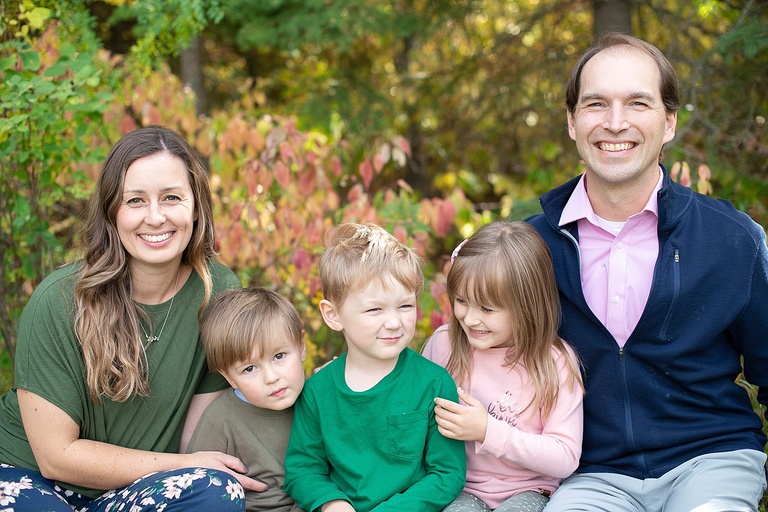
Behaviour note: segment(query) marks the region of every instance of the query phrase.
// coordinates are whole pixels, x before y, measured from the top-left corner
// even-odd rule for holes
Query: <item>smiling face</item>
[[[183,161],[167,152],[161,152],[135,160],[127,169],[124,180],[122,198],[117,213],[116,224],[121,242],[131,257],[131,265],[162,265],[174,261],[179,261],[192,236],[195,218],[194,197],[189,180],[188,172]]]
[[[251,404],[260,408],[279,411],[292,406],[296,401],[304,386],[305,376],[302,363],[306,356],[306,349],[302,341],[300,348],[295,342],[288,340],[283,343],[274,344],[271,349],[263,353],[254,351],[248,359],[230,366],[227,370],[222,373],[233,388],[239,390]]]
[[[373,281],[362,289],[349,294],[339,308],[327,301],[321,301],[321,311],[326,322],[333,330],[343,331],[348,348],[348,361],[371,363],[393,363],[414,337],[417,318],[417,296],[415,290],[409,290],[397,280],[389,278],[383,282]]]
[[[604,50],[594,56],[585,64],[581,73],[579,98],[572,113],[567,112],[569,134],[576,143],[578,151],[586,165],[588,189],[590,183],[607,186],[621,185],[641,181],[645,183],[658,180],[658,161],[663,145],[674,137],[677,117],[676,112],[667,112],[663,103],[660,89],[661,79],[660,71],[652,58],[639,50],[626,45],[621,45]]]
[[[474,298],[457,295],[453,302],[453,313],[467,337],[469,344],[474,348],[478,350],[501,347],[511,347],[514,343],[514,336],[513,317],[511,311],[502,308],[477,303]]]

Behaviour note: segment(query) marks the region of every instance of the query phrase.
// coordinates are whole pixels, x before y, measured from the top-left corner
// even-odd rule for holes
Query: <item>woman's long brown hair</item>
[[[85,366],[87,386],[92,400],[97,402],[104,398],[116,401],[125,401],[135,396],[146,396],[149,392],[147,366],[140,329],[140,319],[146,315],[132,299],[132,279],[128,264],[130,256],[121,243],[116,225],[116,217],[122,198],[124,180],[128,167],[139,158],[165,152],[181,159],[185,164],[194,197],[195,220],[191,239],[182,256],[181,264],[190,265],[203,280],[205,291],[200,313],[211,296],[212,286],[209,264],[214,254],[214,240],[212,202],[208,172],[199,156],[178,133],[160,126],[150,126],[133,131],[124,136],[114,145],[106,159],[94,193],[90,199],[82,238],[86,245],[83,263],[75,285],[75,331],[80,343]]]

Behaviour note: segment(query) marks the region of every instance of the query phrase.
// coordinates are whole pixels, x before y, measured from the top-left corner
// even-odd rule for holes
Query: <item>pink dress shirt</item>
[[[581,262],[581,282],[586,301],[595,315],[615,338],[619,346],[623,347],[636,326],[647,303],[658,253],[658,213],[657,194],[661,187],[663,175],[659,169],[659,181],[642,211],[628,218],[625,223],[608,222],[594,214],[586,189],[583,176],[566,204],[560,219],[560,226],[577,221]]]

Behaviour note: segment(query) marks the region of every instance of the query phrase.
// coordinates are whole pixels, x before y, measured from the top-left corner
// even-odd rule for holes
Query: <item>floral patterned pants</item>
[[[0,512],[30,512],[34,511],[69,512],[149,512],[153,511],[178,512],[243,512],[245,508],[244,491],[238,482],[228,473],[214,469],[187,468],[155,473],[142,477],[129,486],[122,489],[107,492],[94,500],[62,488],[36,471],[4,465],[0,465]]]

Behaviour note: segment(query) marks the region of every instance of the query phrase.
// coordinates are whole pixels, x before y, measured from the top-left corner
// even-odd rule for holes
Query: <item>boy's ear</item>
[[[302,329],[301,354],[301,362],[305,361],[306,357],[306,351],[305,333]]]
[[[324,299],[319,302],[319,307],[324,320],[328,327],[336,331],[343,331],[343,327],[340,321],[337,309],[330,301]]]
[[[227,381],[233,389],[238,389],[238,388],[235,383],[230,377],[227,371],[222,371],[221,374]]]

